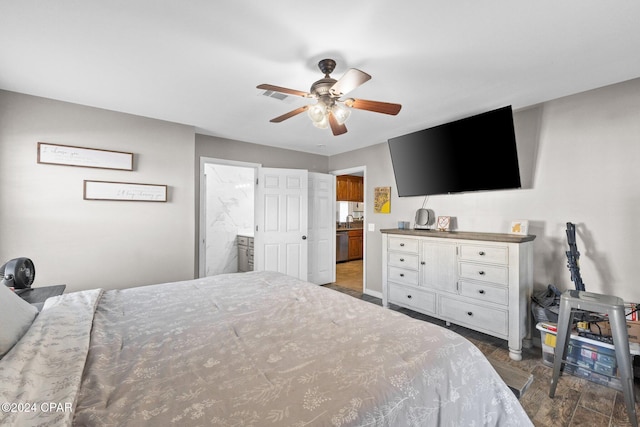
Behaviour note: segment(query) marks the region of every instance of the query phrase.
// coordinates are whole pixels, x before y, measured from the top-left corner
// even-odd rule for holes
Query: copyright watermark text
[[[59,402],[2,402],[0,405],[0,412],[6,413],[41,412],[72,412],[72,403],[68,402],[61,403]]]

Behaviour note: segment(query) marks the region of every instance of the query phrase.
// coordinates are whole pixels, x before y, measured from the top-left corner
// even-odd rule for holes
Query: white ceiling
[[[0,88],[49,98],[191,125],[202,134],[329,155],[383,142],[389,138],[506,105],[519,109],[555,98],[630,79],[640,77],[640,2],[636,0],[490,0],[410,1],[366,0],[310,2],[306,1],[192,0],[0,0]],[[374,76],[348,96],[403,104],[403,108],[396,117],[355,109],[346,124],[350,132],[335,138],[329,129],[315,129],[304,113],[276,125],[268,120],[312,101],[294,96],[282,101],[263,96],[255,85],[266,83],[305,91],[322,76],[316,62],[328,56],[339,63],[332,77],[338,78],[349,68],[358,68]]]

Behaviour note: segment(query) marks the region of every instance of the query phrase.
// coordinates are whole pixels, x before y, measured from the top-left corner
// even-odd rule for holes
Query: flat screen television
[[[388,142],[399,197],[521,188],[521,185],[511,105],[502,108],[398,137],[389,139]]]

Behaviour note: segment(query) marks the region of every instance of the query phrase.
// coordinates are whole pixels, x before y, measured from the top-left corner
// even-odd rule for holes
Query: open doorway
[[[330,283],[334,280],[335,268],[334,236],[335,232],[334,212],[335,190],[335,176],[298,169],[264,168],[259,164],[201,157],[200,162],[199,277],[228,273],[267,269],[284,273],[318,284]]]
[[[335,284],[355,291],[364,293],[366,288],[365,273],[365,220],[366,205],[365,182],[366,167],[363,166],[331,172],[336,176],[336,277]]]
[[[200,277],[243,271],[253,270],[253,236],[255,220],[254,215],[254,190],[258,164],[209,158],[201,158],[201,182],[200,219],[200,254],[199,271]]]

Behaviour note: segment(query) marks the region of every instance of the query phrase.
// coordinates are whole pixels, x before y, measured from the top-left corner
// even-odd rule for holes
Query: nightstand
[[[48,298],[60,295],[64,292],[66,285],[54,285],[52,286],[36,287],[24,289],[16,289],[15,291],[17,295],[27,302],[37,307],[39,312],[41,310],[45,302]]]

